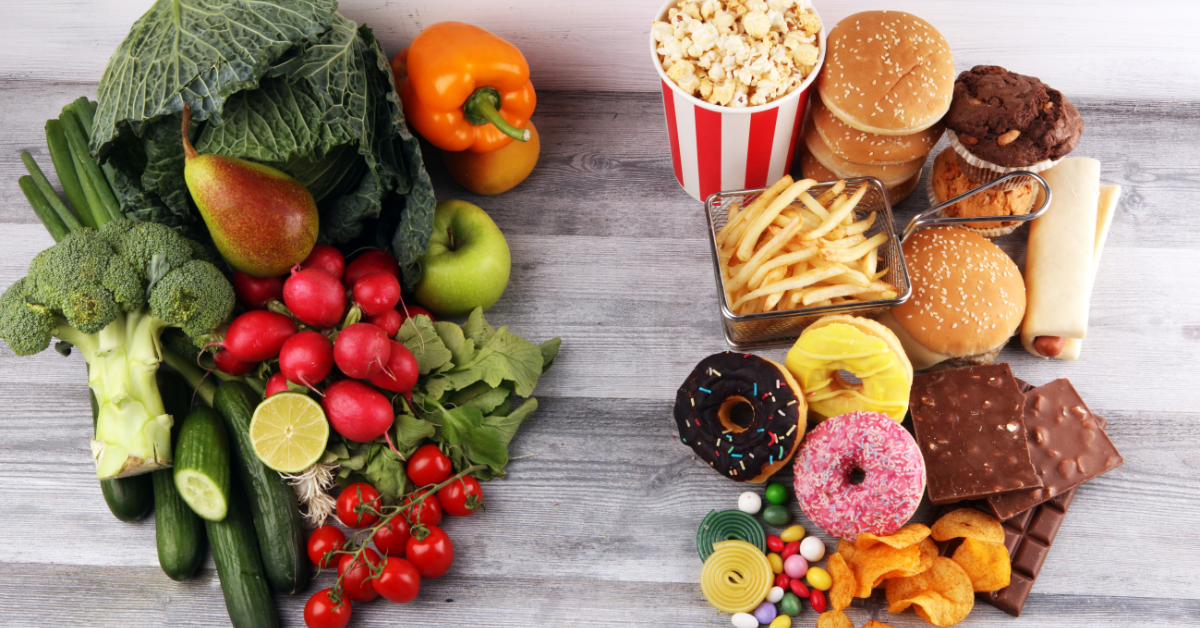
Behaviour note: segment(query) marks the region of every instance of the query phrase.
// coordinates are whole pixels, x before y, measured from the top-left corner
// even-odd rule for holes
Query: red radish
[[[432,322],[436,320],[430,312],[419,306],[402,304],[398,311],[401,315],[401,326],[404,321],[411,317],[415,317],[419,315],[424,315],[429,317]]]
[[[345,261],[342,253],[332,246],[319,244],[314,246],[309,256],[299,265],[303,268],[314,268],[323,270],[340,281],[342,277],[345,265]]]
[[[343,287],[331,274],[316,268],[299,269],[297,266],[285,283],[283,289],[284,303],[299,320],[312,327],[323,329],[330,328],[340,323],[346,311],[346,295]]]
[[[400,299],[401,288],[397,278],[385,272],[376,272],[362,277],[353,286],[353,294],[354,300],[363,312],[369,316],[379,315],[394,309]]]
[[[282,373],[276,373],[269,378],[266,385],[265,393],[265,397],[269,397],[277,393],[289,391],[288,382]]]
[[[333,343],[321,334],[313,331],[303,331],[293,336],[286,341],[281,349],[279,359],[280,371],[288,381],[313,388],[313,385],[322,381],[327,377],[333,366]]]
[[[390,309],[377,316],[368,316],[365,320],[365,322],[375,325],[381,328],[389,338],[395,337],[400,327],[402,320],[402,314],[398,311],[394,309]]]
[[[250,372],[257,364],[253,362],[246,362],[239,360],[231,354],[228,350],[222,349],[213,356],[215,367],[222,372],[234,376],[240,376]]]
[[[416,383],[419,375],[419,367],[415,357],[405,345],[393,340],[389,341],[391,349],[389,360],[385,370],[369,378],[371,383],[381,388],[394,392],[405,393],[406,397],[410,396],[412,389]]]
[[[377,249],[372,249],[364,252],[354,259],[346,268],[342,280],[346,286],[351,287],[360,279],[366,275],[378,272],[385,272],[392,275],[398,279],[400,278],[400,269],[398,263],[394,257],[385,251]]]
[[[217,343],[229,352],[234,357],[244,362],[258,362],[276,357],[285,341],[299,330],[293,319],[285,315],[265,310],[254,310],[238,316],[229,326],[222,343]]]
[[[365,379],[382,372],[390,357],[389,340],[382,329],[368,323],[355,323],[342,330],[338,335],[334,345],[334,360],[340,370],[348,376],[357,379]]]
[[[356,442],[369,442],[383,435],[391,426],[394,420],[392,406],[389,400],[382,394],[373,388],[356,380],[346,379],[331,383],[326,389],[322,404],[331,425],[342,436]]]
[[[270,300],[281,300],[284,281],[283,277],[257,278],[240,272],[234,271],[232,283],[238,301],[246,308],[251,310],[264,309]]]

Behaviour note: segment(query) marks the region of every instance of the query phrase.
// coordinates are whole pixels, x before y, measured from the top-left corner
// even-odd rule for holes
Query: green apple
[[[459,318],[467,316],[477,306],[486,310],[496,303],[506,288],[511,270],[510,252],[504,235],[487,213],[478,206],[459,200],[447,200],[436,204],[432,235],[427,252],[418,259],[422,276],[414,291],[416,299],[421,305],[440,318]]]

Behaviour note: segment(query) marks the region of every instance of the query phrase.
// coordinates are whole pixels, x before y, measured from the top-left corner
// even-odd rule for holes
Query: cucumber
[[[230,485],[230,455],[228,439],[223,421],[213,409],[200,405],[193,409],[184,420],[175,448],[174,480],[181,497],[197,515],[206,520],[217,521],[224,519],[228,508]]]
[[[125,522],[135,522],[145,517],[150,511],[153,505],[153,491],[151,478],[146,474],[129,477],[103,480],[100,481],[101,490],[105,501],[113,515],[118,519]],[[94,393],[90,393],[94,428],[98,415],[98,404]]]
[[[227,516],[220,522],[206,521],[205,526],[212,549],[213,557],[231,624],[235,628],[277,628],[279,624],[277,611],[267,581],[254,529],[244,499],[239,499],[229,504]]]
[[[296,595],[308,582],[310,572],[306,549],[306,538],[295,493],[278,473],[266,467],[254,452],[249,433],[253,412],[261,397],[240,382],[223,382],[214,395],[213,406],[224,419],[230,435],[237,478],[249,504],[267,579],[278,592]]]
[[[203,522],[184,501],[175,486],[173,469],[162,469],[151,474],[154,492],[156,537],[158,556],[161,568],[171,579],[179,581],[191,578],[203,560],[205,551],[205,532]],[[180,376],[160,369],[157,377],[161,396],[166,409],[176,420],[173,429],[173,435],[176,442],[183,422],[181,418],[187,416],[190,403],[191,390]]]

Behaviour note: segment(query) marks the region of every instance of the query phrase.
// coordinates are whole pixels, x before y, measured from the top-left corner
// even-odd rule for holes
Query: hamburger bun
[[[828,36],[825,64],[817,81],[818,93],[833,115],[857,130],[883,135],[908,135],[930,128],[944,116],[950,107],[954,88],[954,61],[949,45],[940,33],[926,21],[908,13],[893,11],[868,11],[851,15],[841,21]]]
[[[885,165],[862,164],[849,161],[835,154],[823,140],[813,124],[809,124],[805,132],[805,144],[812,156],[827,169],[842,178],[867,177],[875,177],[888,187],[894,187],[906,182],[915,174],[919,174],[927,157],[923,156],[901,164]]]
[[[801,147],[800,163],[803,177],[820,181],[835,181],[841,178],[818,162],[805,147]],[[894,206],[909,196],[917,187],[921,178],[921,172],[919,170],[908,179],[892,187],[886,187],[890,203]]]
[[[917,231],[904,242],[902,250],[912,283],[912,296],[908,301],[892,308],[890,317],[882,317],[879,321],[892,329],[903,344],[915,369],[922,370],[943,361],[948,367],[991,363],[1019,326],[1025,313],[1026,300],[1024,280],[1014,261],[994,244],[976,233],[955,227],[937,227]]]
[[[938,123],[929,128],[910,135],[879,135],[858,130],[841,121],[828,110],[819,97],[811,100],[812,124],[824,142],[834,154],[850,162],[862,164],[884,165],[901,164],[926,157],[941,137],[945,129],[944,124]]]

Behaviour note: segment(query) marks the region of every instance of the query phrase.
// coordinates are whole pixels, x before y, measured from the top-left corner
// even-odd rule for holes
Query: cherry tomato
[[[480,485],[474,477],[465,476],[441,488],[437,494],[437,498],[443,509],[447,513],[454,516],[468,516],[472,514],[482,506],[482,495]]]
[[[354,556],[350,554],[341,555],[338,562],[338,575],[342,580],[342,585],[346,597],[357,602],[367,602],[373,600],[378,594],[373,586],[374,580],[367,580],[375,566],[379,564],[380,560],[379,554],[368,548],[362,554],[363,559],[355,560]]]
[[[329,568],[336,560],[336,556],[332,553],[344,545],[346,538],[343,532],[337,527],[330,525],[322,525],[313,531],[309,538],[307,549],[310,560],[322,568]]]
[[[407,603],[417,597],[420,587],[420,575],[416,567],[410,562],[402,558],[394,556],[384,558],[384,566],[379,578],[373,582],[376,591],[386,599],[395,603]]]
[[[339,495],[336,501],[336,510],[338,519],[346,526],[352,528],[361,528],[373,526],[378,520],[378,516],[368,512],[360,512],[356,510],[361,504],[367,504],[371,507],[376,508],[380,506],[380,494],[375,488],[366,483],[359,482],[347,486]]]
[[[452,474],[452,464],[449,458],[439,450],[437,446],[432,444],[427,444],[417,449],[409,458],[406,469],[408,476],[417,487],[439,484],[447,479]]]
[[[401,516],[392,518],[386,525],[381,527],[373,534],[372,539],[378,551],[386,556],[403,557],[407,542],[410,537],[410,524]]]
[[[411,508],[404,510],[404,515],[412,525],[421,524],[429,526],[435,526],[441,523],[443,515],[442,505],[434,494],[429,494],[416,508],[416,512],[411,512]],[[408,505],[417,498],[429,492],[425,488],[413,494],[406,497],[402,503],[402,508]]]
[[[406,552],[408,560],[416,567],[422,578],[433,579],[441,577],[449,568],[453,562],[454,556],[453,546],[449,537],[439,528],[435,526],[427,526],[427,536],[419,540],[415,535],[407,541]]]
[[[305,625],[309,628],[344,628],[349,622],[352,611],[352,601],[344,596],[337,604],[330,598],[331,588],[326,588],[314,594],[307,602],[304,611],[304,617]]]

